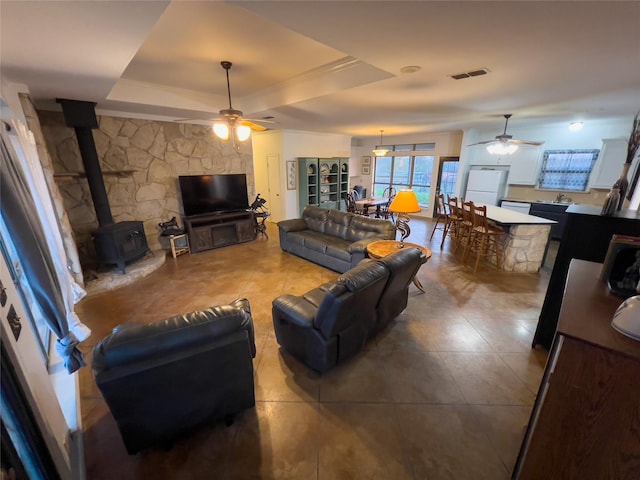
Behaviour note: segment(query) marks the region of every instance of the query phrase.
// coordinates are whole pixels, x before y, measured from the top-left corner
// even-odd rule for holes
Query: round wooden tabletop
[[[403,247],[400,246],[401,242],[393,240],[383,240],[370,243],[367,247],[367,252],[371,258],[381,258],[386,256],[393,252],[398,250],[401,248],[419,248],[425,255],[425,263],[431,256],[433,252],[427,248],[417,244],[407,242],[403,242]]]

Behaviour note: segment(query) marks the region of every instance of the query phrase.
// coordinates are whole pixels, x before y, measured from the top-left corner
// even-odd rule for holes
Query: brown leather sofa
[[[118,327],[94,347],[92,367],[96,383],[117,423],[127,451],[132,454],[148,447],[158,446],[167,447],[177,438],[205,423],[230,416],[255,405],[252,360],[256,354],[253,325],[249,302],[244,298],[225,305],[212,307],[148,324],[125,324]]]
[[[283,295],[273,300],[272,315],[277,341],[283,349],[312,369],[321,372],[326,372],[337,364],[359,352],[368,340],[385,327],[407,307],[409,286],[425,259],[420,249],[405,248],[377,260],[365,259],[360,264],[344,273],[334,281],[324,284],[300,296]]]
[[[281,249],[341,273],[356,266],[360,261],[366,257],[366,248],[369,243],[380,240],[391,240],[395,238],[395,227],[392,222],[335,210],[329,210],[314,206],[306,206],[300,218],[286,220],[278,222]]]

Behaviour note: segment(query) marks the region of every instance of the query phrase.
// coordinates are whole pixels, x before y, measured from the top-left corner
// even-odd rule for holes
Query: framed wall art
[[[287,190],[295,190],[297,186],[296,161],[286,161],[287,183]]]
[[[370,175],[370,166],[364,166],[363,164],[362,169],[362,174],[365,175]]]
[[[370,166],[371,162],[371,156],[363,156],[362,159],[362,165],[365,166]]]

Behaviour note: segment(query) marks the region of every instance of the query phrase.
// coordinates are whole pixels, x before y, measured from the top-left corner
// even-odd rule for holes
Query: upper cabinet
[[[511,155],[496,155],[488,152],[485,145],[477,145],[470,148],[470,165],[511,165]]]
[[[508,178],[508,184],[527,185],[535,185],[537,180],[538,173],[543,150],[541,146],[536,147],[532,146],[520,147],[515,153],[511,155],[511,166]]]
[[[619,138],[615,139],[603,139],[600,152],[590,178],[589,188],[597,188],[610,189],[615,182],[620,176],[622,172],[623,165],[626,159],[627,151],[627,139]],[[636,156],[629,171],[629,176],[634,172],[639,158]]]

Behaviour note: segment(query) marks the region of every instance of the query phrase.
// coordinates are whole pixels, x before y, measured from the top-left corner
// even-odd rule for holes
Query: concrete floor
[[[279,350],[272,328],[271,301],[282,293],[302,294],[339,274],[280,251],[276,225],[269,225],[269,238],[167,260],[157,271],[125,288],[89,296],[76,307],[81,318],[94,332],[82,346],[89,362],[92,347],[118,324],[148,322],[245,297],[250,299],[256,331],[257,356],[254,360],[256,407],[241,414],[229,428],[222,423],[205,427],[177,443],[170,451],[152,450],[128,456],[114,422],[87,367],[80,374],[87,479],[377,479],[456,479],[509,479],[546,361],[546,352],[531,349],[531,343],[544,297],[556,246],[552,247],[544,268],[537,274],[504,273],[482,264],[476,273],[452,253],[450,239],[440,251],[440,230],[430,243],[431,220],[412,219],[409,241],[433,248],[433,256],[421,269],[418,278],[427,291],[423,295],[413,284],[410,288],[408,308],[356,357],[321,377]]]

